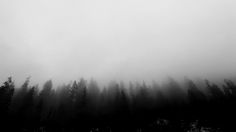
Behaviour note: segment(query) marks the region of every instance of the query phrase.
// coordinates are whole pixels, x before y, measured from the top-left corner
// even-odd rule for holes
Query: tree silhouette
[[[190,101],[190,103],[192,103],[196,105],[196,104],[200,104],[204,102],[205,100],[206,102],[206,97],[197,87],[194,83],[193,81],[188,79],[187,81],[186,79],[186,82],[188,86],[188,91],[187,89],[188,95],[188,97]]]
[[[53,92],[52,87],[53,85],[51,80],[48,80],[44,85],[42,90],[39,95],[39,100],[42,100],[42,116],[41,114],[42,119],[46,119],[47,118],[52,106],[53,103],[54,105],[53,101],[53,97],[52,97],[54,93],[54,90]]]
[[[0,112],[2,117],[6,116],[4,115],[7,114],[9,107],[9,106],[11,102],[12,97],[14,92],[14,82],[13,82],[11,77],[9,77],[7,81],[4,82],[3,86],[0,87]]]
[[[201,123],[212,124],[221,127],[223,131],[234,129],[234,122],[228,121],[236,118],[235,110],[236,98],[236,86],[233,81],[225,79],[222,87],[206,80],[203,86],[189,79],[185,79],[185,83],[180,83],[171,78],[161,86],[156,83],[149,85],[145,83],[131,83],[127,86],[121,82],[119,83],[113,81],[107,86],[102,89],[98,86],[97,82],[93,79],[88,82],[82,78],[78,81],[63,85],[55,89],[54,88],[51,80],[45,82],[41,90],[37,86],[29,86],[29,78],[19,87],[15,89],[15,85],[10,77],[0,88],[0,120],[6,124],[0,124],[1,128],[10,123],[15,127],[7,128],[16,131],[90,131],[97,132],[102,131],[106,132],[113,131],[127,131],[131,132],[140,131],[148,132],[157,131],[187,131],[191,122],[195,122],[195,126],[199,127]],[[206,88],[203,94],[202,88]],[[13,111],[9,111],[9,106]]]
[[[81,78],[77,85],[78,89],[76,91],[77,93],[75,105],[75,112],[77,116],[80,112],[84,111],[85,106],[86,106],[87,90],[86,81],[82,78]]]
[[[35,87],[33,87],[28,90],[26,91],[28,91],[25,95],[24,97],[23,95],[22,103],[19,109],[18,108],[17,114],[19,117],[18,116],[20,122],[21,121],[32,121],[34,112],[34,101],[35,91]]]
[[[186,103],[187,97],[187,96],[186,92],[182,89],[179,83],[172,78],[168,78],[168,83],[164,86],[167,99],[168,99],[169,103],[173,103],[179,105],[185,103]]]
[[[233,81],[226,79],[224,80],[225,84],[224,86],[223,84],[223,89],[225,94],[228,96],[232,96],[236,98],[236,86]]]
[[[24,99],[29,89],[30,76],[29,78],[28,76],[25,81],[21,87],[15,90],[14,95],[12,101],[11,108],[10,106],[11,111],[13,114],[17,114],[17,112],[19,112],[22,106],[25,102],[24,102],[25,100]]]
[[[209,84],[211,83],[207,80],[205,80],[207,86],[207,90],[208,90],[211,97],[211,98],[216,99],[222,99],[224,95],[223,91],[221,90],[220,89],[216,84]]]
[[[97,110],[99,105],[99,101],[100,91],[99,87],[97,83],[94,79],[91,79],[88,84],[87,90],[87,94],[86,99],[88,110],[89,111],[95,114],[96,113],[95,110]]]

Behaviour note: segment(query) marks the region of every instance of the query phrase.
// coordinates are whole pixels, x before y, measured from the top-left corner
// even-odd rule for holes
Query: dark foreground
[[[232,80],[225,80],[223,85],[219,86],[206,80],[202,83],[195,83],[191,80],[187,79],[181,84],[171,79],[166,83],[161,86],[155,83],[149,87],[145,83],[137,84],[130,83],[128,87],[121,83],[111,82],[107,88],[100,89],[94,80],[88,82],[83,79],[77,82],[62,86],[56,89],[52,89],[52,81],[47,81],[41,90],[36,86],[29,86],[29,79],[19,88],[15,88],[14,83],[10,77],[0,88],[0,124],[1,130],[7,131],[24,132],[111,132],[231,132],[236,131],[236,86]]]

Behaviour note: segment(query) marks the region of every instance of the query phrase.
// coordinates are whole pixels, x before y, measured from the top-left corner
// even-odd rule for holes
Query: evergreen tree
[[[13,82],[11,77],[9,77],[7,81],[4,82],[3,86],[0,87],[0,112],[1,116],[5,116],[5,114],[7,114],[9,107],[9,106],[11,102],[12,97],[14,92],[14,82]]]
[[[204,102],[205,100],[206,102],[206,97],[197,87],[192,80],[186,80],[186,82],[188,86],[187,93],[188,91],[188,98],[190,101],[190,103],[194,103],[195,105],[195,103],[200,104]]]

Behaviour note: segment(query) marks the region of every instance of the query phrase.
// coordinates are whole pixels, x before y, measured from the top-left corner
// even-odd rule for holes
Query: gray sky
[[[183,78],[184,76],[209,78],[216,77],[224,77],[236,74],[236,0],[126,0],[18,0],[0,0],[0,80],[3,81],[9,76],[13,76],[16,82],[22,82],[26,77],[31,76],[32,83],[41,83],[48,79],[52,79],[56,83],[66,82],[83,77],[87,79],[92,77],[101,82],[105,82],[110,80],[141,81],[161,80],[167,76],[178,78]]]

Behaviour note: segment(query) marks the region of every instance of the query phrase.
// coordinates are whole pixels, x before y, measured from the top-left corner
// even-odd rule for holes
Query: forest
[[[123,82],[118,83],[114,81],[110,82],[107,87],[101,88],[96,81],[92,79],[88,81],[82,78],[73,82],[54,88],[52,80],[47,80],[41,88],[37,85],[30,86],[30,78],[27,78],[20,87],[16,87],[13,80],[10,76],[0,87],[0,126],[2,130],[7,131],[32,132],[111,132],[199,132],[212,132],[235,131],[236,107],[236,86],[234,82],[228,79],[224,79],[222,85],[218,85],[205,79],[201,85],[190,79],[186,79],[180,83],[171,78],[161,85],[154,82],[148,86],[145,82],[137,83],[130,82],[127,86]]]

